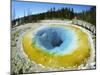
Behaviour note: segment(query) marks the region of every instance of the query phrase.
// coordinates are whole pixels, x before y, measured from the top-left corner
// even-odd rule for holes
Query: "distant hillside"
[[[51,19],[63,19],[61,20],[66,19],[70,19],[70,20],[76,17],[76,19],[83,20],[88,22],[94,25],[96,25],[96,7],[94,6],[92,7],[91,8],[91,9],[87,11],[83,11],[80,13],[75,13],[73,9],[74,8],[63,8],[56,10],[55,8],[51,8],[51,9],[44,13],[37,14],[33,15],[25,16],[21,18],[16,19],[12,21],[12,27],[13,27],[17,24],[18,25],[28,23],[32,23],[37,22],[41,20],[45,20],[49,19],[53,20]]]

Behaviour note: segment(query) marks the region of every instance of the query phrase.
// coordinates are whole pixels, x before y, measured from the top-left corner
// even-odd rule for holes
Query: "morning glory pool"
[[[42,28],[35,33],[35,35],[33,34],[35,37],[33,40],[35,40],[36,46],[40,48],[41,48],[41,50],[47,51],[47,52],[55,54],[65,54],[71,52],[72,52],[73,48],[75,48],[76,44],[76,38],[77,40],[75,32],[72,31],[72,30],[64,28],[65,27],[44,27],[46,28]]]
[[[63,68],[61,67],[67,68],[71,68],[71,69],[76,67],[76,69],[79,65],[84,64],[86,64],[88,59],[89,59],[91,50],[91,45],[89,41],[89,37],[86,32],[83,31],[83,29],[73,25],[67,25],[69,26],[63,25],[48,25],[46,26],[45,25],[38,27],[38,26],[34,28],[33,28],[25,33],[23,37],[22,42],[23,50],[27,56],[31,61],[41,65],[46,68]]]

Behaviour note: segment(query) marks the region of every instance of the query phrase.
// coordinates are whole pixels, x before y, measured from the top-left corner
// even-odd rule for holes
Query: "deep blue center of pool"
[[[47,28],[43,28],[37,31],[35,35],[35,40],[36,42],[39,46],[40,47],[44,48],[49,51],[56,50],[57,50],[60,51],[58,50],[62,51],[66,49],[66,48],[70,49],[69,48],[73,42],[75,37],[73,36],[75,35],[70,29],[66,29],[63,27],[64,28],[58,27],[45,27]]]

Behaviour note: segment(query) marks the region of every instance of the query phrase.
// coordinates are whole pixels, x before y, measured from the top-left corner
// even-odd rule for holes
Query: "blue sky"
[[[31,14],[35,14],[45,12],[51,8],[56,7],[54,8],[59,9],[63,7],[73,8],[74,10],[74,12],[82,12],[84,10],[88,10],[92,7],[88,5],[79,5],[65,4],[61,4],[49,3],[45,3],[41,2],[43,3],[39,2],[26,2],[16,1],[12,1],[12,18],[15,13],[15,18],[22,17],[24,16],[24,12],[25,10],[25,15],[28,15],[26,14],[29,10],[33,13]],[[14,13],[14,11],[15,11],[15,12]]]

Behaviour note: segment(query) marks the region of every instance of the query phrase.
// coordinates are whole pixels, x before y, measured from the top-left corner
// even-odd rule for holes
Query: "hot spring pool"
[[[40,64],[46,68],[50,67],[51,68],[59,68],[63,67],[66,68],[70,68],[77,67],[82,64],[86,64],[87,63],[89,56],[90,58],[91,46],[90,41],[88,36],[87,33],[86,33],[81,29],[73,25],[74,26],[67,25],[69,26],[61,25],[49,25],[47,26],[43,26],[37,27],[33,29],[30,30],[24,34],[22,42],[23,50],[30,60],[38,64]]]
[[[69,29],[58,27],[47,27],[43,28],[39,30],[35,33],[35,36],[33,32],[33,35],[36,37],[32,39],[35,40],[36,45],[41,48],[41,50],[47,51],[47,52],[51,53],[55,54],[53,53],[58,54],[65,54],[73,50],[73,46],[75,49],[76,44],[77,40],[76,42],[77,36],[76,38],[75,32]]]

